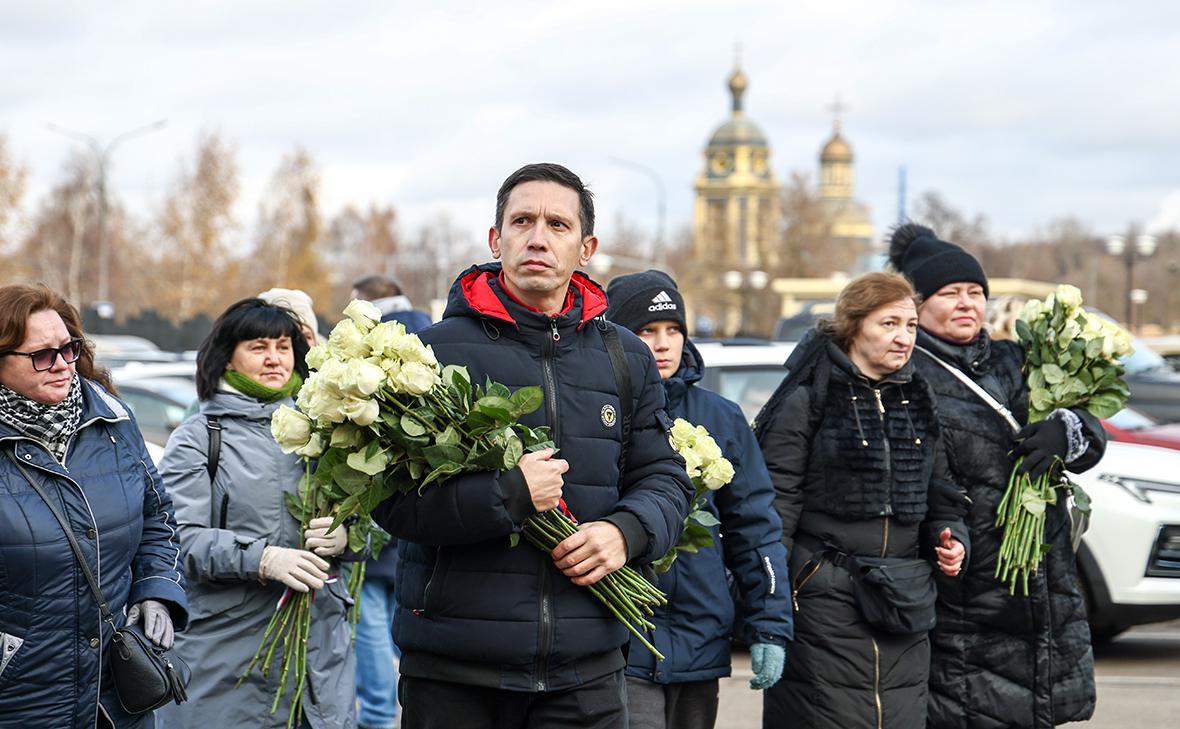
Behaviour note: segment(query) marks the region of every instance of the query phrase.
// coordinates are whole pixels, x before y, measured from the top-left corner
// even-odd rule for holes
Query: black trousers
[[[402,675],[399,680],[402,729],[567,729],[574,727],[581,729],[626,729],[628,723],[625,681],[623,671],[619,671],[568,690],[531,693],[447,682]]]

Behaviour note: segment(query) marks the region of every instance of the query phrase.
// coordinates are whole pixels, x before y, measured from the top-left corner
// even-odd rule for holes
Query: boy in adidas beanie
[[[687,335],[687,330],[684,301],[674,280],[664,272],[656,270],[648,270],[640,273],[628,274],[614,278],[607,287],[608,310],[606,315],[608,319],[634,332],[654,321],[672,321],[677,323]]]

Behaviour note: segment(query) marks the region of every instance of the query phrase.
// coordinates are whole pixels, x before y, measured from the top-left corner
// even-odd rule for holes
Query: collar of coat
[[[473,314],[491,319],[508,323],[518,328],[527,323],[549,325],[550,317],[514,300],[500,284],[501,263],[487,263],[473,266],[462,273],[453,285],[444,317]],[[567,293],[565,306],[559,318],[575,317],[579,329],[587,322],[602,314],[607,309],[607,301],[604,289],[583,273],[574,271]]]
[[[79,431],[83,428],[97,421],[116,422],[130,419],[129,413],[125,405],[118,399],[109,393],[100,385],[84,377],[80,377],[82,402],[80,422],[78,426]],[[24,434],[0,420],[0,440],[25,437]]]
[[[982,330],[974,340],[965,344],[958,344],[939,337],[920,327],[918,328],[917,345],[931,352],[940,359],[953,365],[964,371],[978,375],[986,371],[991,354],[991,339],[986,330]]]

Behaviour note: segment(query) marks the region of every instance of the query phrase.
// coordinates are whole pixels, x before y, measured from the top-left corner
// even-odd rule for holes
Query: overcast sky
[[[653,168],[666,186],[669,234],[690,223],[693,183],[708,136],[729,115],[728,79],[737,42],[750,83],[745,108],[769,137],[780,181],[795,171],[816,172],[818,150],[832,130],[828,107],[837,93],[850,107],[844,127],[856,155],[858,196],[868,203],[879,231],[896,219],[898,167],[906,166],[911,197],[931,188],[968,213],[985,213],[998,234],[1017,237],[1071,213],[1103,233],[1121,231],[1130,221],[1160,227],[1180,225],[1180,4],[1155,2],[803,2],[599,0],[587,3],[437,2],[37,2],[0,0],[0,124],[18,158],[32,169],[28,209],[59,176],[72,141],[47,129],[48,122],[106,139],[161,118],[166,128],[121,144],[114,156],[110,190],[141,215],[157,210],[182,159],[190,159],[200,130],[217,130],[238,149],[243,185],[243,223],[251,224],[258,195],[284,155],[300,143],[312,152],[322,171],[325,214],[348,202],[393,204],[406,234],[443,211],[474,238],[484,240],[496,189],[506,175],[525,161],[560,161],[581,174],[597,193],[604,249],[620,213],[649,234],[656,227],[656,185],[645,176],[611,160],[620,157]]]

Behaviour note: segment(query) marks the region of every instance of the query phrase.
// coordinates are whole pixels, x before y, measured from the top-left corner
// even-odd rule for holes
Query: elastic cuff
[[[1067,440],[1067,452],[1064,459],[1065,463],[1072,463],[1085,454],[1089,447],[1089,443],[1085,437],[1083,424],[1080,417],[1070,410],[1060,408],[1053,411],[1049,416],[1060,420],[1065,425]]]
[[[626,543],[628,563],[646,553],[648,545],[648,539],[645,531],[640,521],[634,514],[624,511],[617,511],[601,519],[616,526],[622,533]]]
[[[505,507],[513,523],[518,526],[522,524],[527,519],[537,513],[533,505],[529,488],[522,471],[517,466],[512,469],[499,472],[498,482],[504,499]]]

